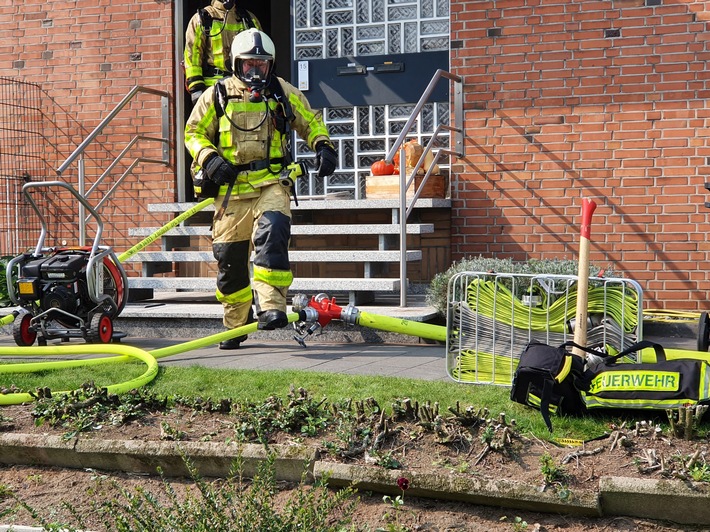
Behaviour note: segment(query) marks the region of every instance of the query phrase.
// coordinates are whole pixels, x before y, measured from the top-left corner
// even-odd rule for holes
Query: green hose
[[[499,283],[475,278],[467,287],[467,302],[472,311],[517,328],[564,333],[569,320],[576,317],[576,292],[570,292],[566,298],[559,298],[546,307],[531,307],[526,305],[506,287]],[[589,288],[588,303],[588,314],[606,314],[623,326],[626,332],[631,332],[636,328],[638,320],[638,294],[615,287],[600,287]]]
[[[8,325],[13,322],[16,316],[16,312],[14,312],[10,314],[1,318],[0,319],[0,326],[3,326]]]
[[[404,334],[417,337],[445,342],[447,335],[447,330],[445,326],[440,326],[397,318],[374,314],[366,312],[360,312],[357,321],[359,325],[375,329]]]
[[[214,198],[208,198],[187,210],[172,220],[131,248],[123,253],[118,258],[119,262],[123,262],[131,256],[145,248],[156,240],[169,230],[175,227],[180,223],[210,205],[214,203]]]
[[[5,347],[0,348],[0,356],[29,356],[94,354],[98,352],[118,354],[125,356],[77,361],[62,361],[51,363],[51,367],[55,369],[75,367],[79,361],[84,365],[93,365],[111,361],[116,362],[117,358],[124,359],[134,358],[144,362],[147,367],[146,371],[138,377],[124,382],[107,386],[107,390],[111,393],[123,393],[145,385],[154,379],[158,371],[158,365],[156,359],[149,353],[141,349],[129,346],[108,344],[104,345],[50,346],[38,347],[24,347],[20,349]],[[30,363],[28,364],[10,364],[0,366],[0,374],[37,371],[48,369],[48,363]],[[0,405],[5,406],[34,401],[35,397],[27,393],[0,394]],[[64,394],[71,392],[65,391],[55,393]]]
[[[134,379],[122,383],[106,386],[110,393],[124,393],[132,389],[146,385],[154,379],[158,370],[157,359],[212,345],[231,338],[255,332],[258,324],[253,323],[244,326],[198,339],[150,351],[145,351],[139,348],[117,344],[88,344],[72,346],[15,347],[0,347],[0,356],[39,356],[91,354],[114,354],[119,356],[63,361],[23,363],[0,365],[0,374],[27,373],[57,369],[66,369],[99,365],[110,363],[121,363],[136,359],[143,361],[148,367],[142,375]],[[35,399],[29,394],[25,393],[0,394],[0,406],[30,402]],[[289,323],[298,321],[298,313],[288,314]],[[64,394],[70,392],[64,391],[55,393]]]

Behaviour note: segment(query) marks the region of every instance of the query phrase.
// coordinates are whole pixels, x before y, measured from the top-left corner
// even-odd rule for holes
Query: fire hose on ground
[[[136,361],[144,362],[146,369],[140,376],[124,382],[107,386],[110,393],[124,393],[149,383],[157,376],[158,370],[157,360],[185,352],[210,346],[231,338],[256,332],[258,324],[252,323],[238,328],[182,343],[149,351],[134,347],[117,344],[92,344],[33,347],[0,347],[0,357],[96,355],[108,354],[116,356],[45,362],[17,363],[0,365],[0,375],[16,373],[29,373],[41,371]],[[305,338],[334,320],[341,320],[347,324],[358,325],[380,330],[410,335],[433,340],[446,341],[446,327],[400,319],[360,311],[352,306],[342,308],[322,293],[308,301],[307,297],[301,295],[294,297],[294,312],[288,314],[289,323],[297,322],[297,330],[302,334],[294,337],[302,347],[306,347]],[[27,393],[0,394],[0,406],[32,402],[35,398]],[[3,325],[11,322],[10,315],[2,319]],[[70,393],[61,391],[54,394]]]

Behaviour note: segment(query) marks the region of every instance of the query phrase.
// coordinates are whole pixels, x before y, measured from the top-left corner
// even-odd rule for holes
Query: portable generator
[[[73,338],[82,338],[91,343],[109,343],[114,337],[113,319],[122,311],[127,299],[127,280],[125,272],[112,249],[98,244],[104,227],[95,210],[68,184],[61,182],[34,182],[23,185],[23,193],[40,219],[42,228],[35,252],[18,255],[9,261],[7,267],[7,281],[9,294],[13,303],[21,307],[13,325],[13,337],[18,346],[30,346],[37,340],[40,345],[46,345],[48,339],[59,338],[66,340]],[[44,247],[47,230],[46,220],[29,193],[30,188],[59,186],[69,190],[94,218],[97,225],[96,235],[92,246],[72,247]]]

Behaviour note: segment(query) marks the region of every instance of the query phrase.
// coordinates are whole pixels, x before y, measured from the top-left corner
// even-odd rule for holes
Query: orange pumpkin
[[[386,162],[385,160],[378,160],[371,165],[371,174],[377,176],[390,175],[394,174],[395,170],[395,166]]]

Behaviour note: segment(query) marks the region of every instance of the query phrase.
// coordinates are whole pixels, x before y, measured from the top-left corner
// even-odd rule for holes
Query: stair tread
[[[400,279],[390,278],[294,278],[291,289],[315,289],[366,290],[400,290]],[[212,277],[128,277],[128,288],[179,289],[198,289],[213,290],[216,285],[216,278]]]
[[[391,209],[400,207],[400,199],[347,200],[333,199],[314,199],[312,200],[299,200],[298,207],[292,201],[291,206],[291,211],[324,210],[382,209]],[[172,203],[148,204],[148,212],[183,212],[197,205],[197,202],[174,202]],[[416,204],[416,208],[451,208],[451,200],[444,198],[418,198]],[[206,212],[215,210],[213,204],[202,209]]]
[[[316,262],[320,261],[339,262],[395,262],[400,260],[401,256],[400,250],[293,250],[288,253],[291,262]],[[126,259],[126,262],[214,262],[214,257],[212,251],[152,251],[150,252],[140,252]],[[422,252],[418,250],[407,250],[406,257],[408,261],[417,261],[422,259]]]
[[[298,224],[291,227],[291,235],[324,235],[347,234],[399,234],[401,227],[397,224],[334,224],[312,225]],[[207,225],[199,226],[181,226],[168,230],[163,236],[209,236],[213,233]],[[406,228],[407,234],[425,234],[434,232],[434,224],[407,224]],[[158,231],[158,227],[141,227],[129,229],[130,236],[149,236]]]

